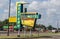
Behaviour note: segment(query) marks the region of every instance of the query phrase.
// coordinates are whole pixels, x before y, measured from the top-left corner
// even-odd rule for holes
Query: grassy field
[[[27,34],[25,37],[22,33],[19,38],[25,38],[36,37],[47,36],[49,36],[60,35],[60,33],[39,33],[39,35],[37,34],[31,34],[33,35]],[[17,35],[12,35],[8,36],[4,35],[6,36],[2,35],[1,34],[0,38],[18,38]]]

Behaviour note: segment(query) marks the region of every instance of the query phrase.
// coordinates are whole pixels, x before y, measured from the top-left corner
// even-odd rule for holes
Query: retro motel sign
[[[41,15],[36,13],[37,12],[28,12],[24,13],[21,13],[21,15],[18,19],[18,21],[21,17],[21,20],[26,19],[29,19],[27,18],[32,19],[40,19],[41,17]],[[9,18],[9,22],[17,22],[17,20],[16,16],[12,16]],[[23,18],[24,19],[22,19],[22,18]]]
[[[17,22],[16,22],[17,24],[18,30],[19,28],[18,33],[18,37],[20,37],[20,33],[19,35],[20,31],[21,25],[21,13],[23,13],[23,4],[28,4],[25,2],[16,2],[16,6],[17,12],[16,10],[17,15],[16,19],[17,17]]]
[[[21,13],[21,24],[24,25],[25,25],[29,27],[33,27],[34,25],[35,19],[40,19],[41,17],[41,15],[40,15],[35,12],[28,12],[24,13]],[[17,20],[16,16],[11,17],[9,18],[9,22],[17,22]],[[18,27],[20,27],[19,25]]]
[[[18,31],[18,35],[16,36],[20,37],[20,33],[21,21],[21,16],[20,16],[23,11],[23,5],[17,2],[16,5],[16,7],[17,11],[16,9],[17,17],[16,15],[17,20],[16,24],[17,24]]]
[[[17,8],[16,6],[17,13],[16,11],[17,15],[17,27],[20,28],[21,24],[21,13],[23,13],[23,5],[25,4],[29,4],[25,2],[16,2],[16,4]]]

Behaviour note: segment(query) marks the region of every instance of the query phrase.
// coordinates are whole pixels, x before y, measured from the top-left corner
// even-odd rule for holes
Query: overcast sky
[[[37,24],[42,24],[47,25],[45,26],[52,25],[54,27],[58,26],[57,25],[57,21],[59,21],[59,27],[60,25],[60,0],[22,0],[29,3],[31,3],[25,6],[28,8],[28,12],[37,12],[42,15],[41,19],[39,19],[37,20]],[[8,6],[9,0],[0,0],[0,20],[4,21],[3,20],[7,18],[8,18]],[[12,1],[11,6],[11,16],[16,16],[16,2],[21,1],[21,0],[12,0],[11,3]]]

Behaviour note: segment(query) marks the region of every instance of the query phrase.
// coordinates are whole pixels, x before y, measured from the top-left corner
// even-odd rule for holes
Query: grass
[[[0,38],[17,38],[17,36],[0,36]]]
[[[40,32],[39,37],[44,36],[51,36],[56,35],[60,35],[60,33],[41,33]],[[23,33],[19,38],[27,38],[34,37],[38,37],[38,34],[32,34],[32,36],[31,36],[28,34],[24,37]],[[1,35],[0,38],[18,38],[17,35],[7,36]]]

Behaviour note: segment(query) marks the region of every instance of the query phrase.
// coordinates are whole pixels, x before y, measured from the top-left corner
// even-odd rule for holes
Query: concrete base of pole
[[[17,37],[20,37],[20,30],[19,28]]]
[[[20,37],[20,35],[17,35],[17,37]]]
[[[8,34],[7,36],[9,36]]]

